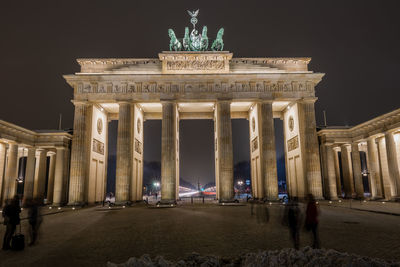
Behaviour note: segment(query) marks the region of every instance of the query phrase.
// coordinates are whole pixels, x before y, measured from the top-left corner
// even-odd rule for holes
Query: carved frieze
[[[93,152],[95,152],[99,154],[104,155],[104,143],[96,139],[93,139]]]
[[[137,154],[142,154],[142,144],[139,140],[135,138],[134,144],[134,148],[135,152],[139,153]]]
[[[258,144],[258,137],[255,137],[251,142],[251,151],[254,152],[258,149],[259,145]]]
[[[77,83],[76,86],[78,94],[86,94],[99,93],[103,94],[108,93],[118,94],[133,93],[193,93],[202,92],[219,93],[242,92],[272,93],[275,92],[314,92],[314,82],[302,81],[286,82],[282,81],[272,82],[269,81],[265,82],[260,81],[254,82],[198,82],[183,83],[155,82],[130,82],[103,83]]]
[[[297,135],[293,137],[287,141],[287,146],[288,152],[289,152],[298,148],[299,146],[298,135]]]

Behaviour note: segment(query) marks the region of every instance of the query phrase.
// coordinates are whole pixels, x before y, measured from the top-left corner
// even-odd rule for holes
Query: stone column
[[[177,111],[175,102],[162,102],[162,136],[161,159],[161,203],[174,203],[176,200],[176,146],[177,145],[176,138],[176,111]]]
[[[396,146],[395,140],[392,132],[386,132],[385,135],[386,148],[388,165],[389,170],[389,174],[393,188],[392,189],[392,196],[396,198],[400,196],[400,176]]]
[[[217,107],[217,136],[219,172],[219,183],[220,191],[219,202],[232,202],[234,199],[233,169],[233,155],[232,134],[232,130],[230,112],[230,101],[219,101],[216,103]]]
[[[264,173],[262,174],[264,183],[264,191],[265,197],[269,200],[278,200],[278,186],[276,154],[275,139],[274,124],[272,106],[272,102],[264,102],[260,104],[261,126],[261,131],[260,131],[262,143],[262,157],[264,168],[263,166]]]
[[[300,138],[303,140],[303,162],[305,162],[305,173],[308,186],[308,193],[311,193],[317,199],[322,199],[323,195],[321,173],[320,160],[318,140],[316,132],[316,125],[314,105],[315,99],[311,99],[309,100],[305,100],[298,102],[299,110],[300,130],[301,136]]]
[[[334,158],[334,162],[336,179],[337,193],[338,197],[342,197],[342,188],[341,179],[340,168],[338,151],[340,151],[340,148],[338,147],[333,147],[334,153],[333,152]]]
[[[341,155],[342,167],[343,179],[345,195],[345,198],[352,198],[355,193],[354,190],[353,172],[350,154],[350,146],[349,144],[345,144],[341,146]]]
[[[394,187],[390,178],[388,163],[385,138],[381,137],[377,139],[379,158],[380,165],[381,179],[382,186],[383,192],[383,197],[387,200],[393,199],[392,198],[392,196],[395,196],[393,191]]]
[[[50,162],[48,176],[47,193],[46,197],[47,203],[53,203],[54,184],[55,174],[56,157],[56,153],[52,152],[50,152]]]
[[[326,172],[328,177],[327,181],[328,185],[327,184],[328,193],[330,200],[336,200],[338,199],[337,192],[337,186],[336,184],[337,180],[335,166],[335,158],[334,154],[336,153],[334,150],[332,145],[327,145],[326,148],[326,162],[327,172]]]
[[[74,130],[72,142],[70,171],[69,194],[68,205],[82,205],[86,202],[85,195],[85,183],[87,179],[89,162],[88,162],[90,146],[89,142],[91,133],[89,131],[91,128],[91,113],[89,109],[90,105],[83,102],[75,102],[74,126]]]
[[[35,172],[36,150],[33,146],[28,148],[27,159],[26,168],[24,186],[24,205],[26,202],[26,200],[34,198],[33,197]]]
[[[351,152],[352,158],[353,174],[355,187],[356,197],[360,199],[364,199],[364,191],[362,177],[361,162],[359,149],[358,144],[357,142],[353,142],[351,147],[352,149],[352,154]]]
[[[132,122],[131,103],[127,102],[119,102],[119,113],[118,130],[117,145],[116,180],[116,202],[120,204],[126,203],[130,201],[130,195],[131,167],[133,163],[132,160]]]
[[[65,150],[62,146],[61,148],[57,147],[56,150],[56,156],[55,169],[54,180],[53,201],[53,205],[60,206],[63,204],[63,198],[64,172],[64,168]]]
[[[43,149],[38,149],[37,152],[38,156],[36,166],[37,169],[34,181],[34,188],[33,197],[41,202],[44,200],[45,190],[46,181],[47,155],[47,151]]]
[[[2,206],[3,194],[4,186],[3,185],[5,182],[5,175],[4,175],[6,159],[6,153],[7,151],[6,144],[0,142],[0,207]]]
[[[16,193],[16,180],[18,176],[18,144],[14,143],[10,143],[9,145],[8,154],[8,158],[6,170],[5,175],[4,191],[3,202],[6,200],[13,198]]]
[[[382,191],[380,181],[380,174],[379,161],[377,148],[375,138],[371,137],[367,139],[367,141],[368,166],[370,183],[370,188],[372,200],[373,199],[382,197]]]

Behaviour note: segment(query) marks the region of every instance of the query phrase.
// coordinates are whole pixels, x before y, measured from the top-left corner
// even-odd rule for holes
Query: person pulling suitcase
[[[10,244],[16,229],[16,225],[20,224],[20,219],[19,214],[21,213],[21,209],[19,204],[19,200],[18,196],[15,196],[4,208],[2,214],[4,218],[4,222],[3,223],[6,227],[6,231],[4,235],[3,241],[3,245],[2,249],[7,250],[11,249],[11,248]]]

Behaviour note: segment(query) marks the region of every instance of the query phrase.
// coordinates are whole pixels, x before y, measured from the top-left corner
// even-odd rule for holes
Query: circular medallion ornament
[[[139,117],[137,120],[137,131],[139,135],[141,132],[141,128],[142,124],[141,126],[141,121]]]
[[[290,131],[293,131],[294,127],[294,120],[292,116],[290,116],[288,122],[288,126]]]
[[[254,133],[255,129],[255,119],[253,116],[252,121],[252,130]]]
[[[101,118],[98,118],[97,123],[97,130],[98,134],[101,134],[103,129],[103,122]]]

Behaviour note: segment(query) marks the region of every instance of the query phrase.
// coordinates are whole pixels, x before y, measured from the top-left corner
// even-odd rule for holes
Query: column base
[[[218,202],[221,203],[239,203],[239,200],[235,199],[219,199]]]
[[[178,202],[174,199],[162,199],[158,202],[157,203],[157,204],[164,205],[169,205],[171,204],[176,205],[177,203]]]
[[[129,206],[133,203],[130,201],[117,201],[113,204],[116,206]]]
[[[85,202],[70,202],[66,205],[72,207],[83,207],[87,205],[87,203]]]

